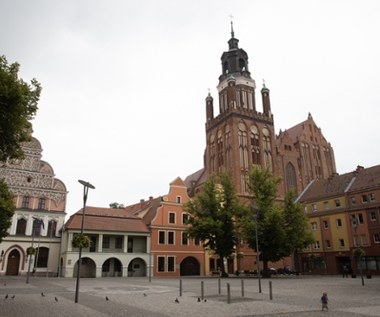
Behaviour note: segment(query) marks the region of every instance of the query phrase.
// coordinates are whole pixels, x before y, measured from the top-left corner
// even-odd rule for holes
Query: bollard
[[[204,297],[204,281],[201,281],[201,298],[203,301]]]
[[[243,298],[244,296],[244,281],[242,278],[241,283],[241,292]]]
[[[221,292],[221,280],[222,279],[218,278],[218,293],[220,296]]]
[[[230,284],[228,282],[227,285],[227,303],[230,304],[231,300],[230,288]]]
[[[269,281],[269,297],[271,301],[273,298],[272,287],[272,283],[273,282]]]
[[[179,283],[180,281],[179,290],[179,295],[181,298],[182,294],[182,279],[180,279]]]

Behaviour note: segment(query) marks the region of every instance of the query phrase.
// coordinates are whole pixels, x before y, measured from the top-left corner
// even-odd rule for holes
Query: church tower
[[[213,99],[209,93],[206,99],[206,135],[205,166],[204,174],[206,178],[212,174],[220,175],[225,168],[231,172],[239,196],[244,196],[248,194],[247,182],[247,175],[252,164],[268,167],[272,171],[277,174],[278,172],[275,167],[275,136],[273,116],[271,112],[269,90],[265,85],[261,90],[263,112],[258,111],[256,101],[256,84],[249,71],[248,54],[238,45],[239,41],[235,36],[231,21],[231,37],[228,43],[228,51],[224,52],[221,57],[222,71],[217,88],[219,96],[219,114],[214,117]]]

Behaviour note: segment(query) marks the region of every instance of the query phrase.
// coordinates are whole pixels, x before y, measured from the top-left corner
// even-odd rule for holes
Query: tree
[[[262,169],[258,167],[253,167],[249,175],[249,186],[250,190],[253,195],[253,202],[256,206],[257,217],[248,217],[244,223],[244,235],[250,247],[256,250],[256,245],[255,228],[257,223],[260,257],[263,262],[264,269],[268,269],[268,261],[278,261],[283,258],[291,255],[296,251],[302,249],[314,241],[308,227],[308,223],[306,215],[304,215],[301,204],[295,202],[295,195],[294,191],[289,191],[285,197],[284,204],[276,203],[277,189],[281,179],[272,174],[268,169]]]
[[[32,127],[30,121],[36,113],[38,108],[37,105],[41,91],[41,87],[36,79],[32,79],[31,84],[28,84],[18,77],[19,63],[13,63],[9,65],[5,56],[0,56],[0,161],[4,162],[8,159],[16,159],[23,158],[23,152],[20,143],[31,140]]]
[[[109,207],[113,209],[123,209],[125,208],[124,204],[120,204],[116,202],[113,202],[109,204]]]
[[[304,212],[301,204],[296,202],[295,203],[296,197],[295,192],[292,190],[286,194],[284,204],[284,215],[285,225],[286,243],[285,245],[286,253],[292,254],[297,251],[301,250],[309,245],[314,242],[313,236],[309,229],[308,223],[308,219]]]
[[[6,184],[1,178],[0,181],[0,244],[4,237],[8,236],[8,234],[7,230],[10,226],[11,224],[11,220],[15,210],[15,204],[14,206],[13,196],[10,192],[7,185]]]
[[[254,214],[248,215],[243,223],[243,235],[249,246],[257,252],[256,247],[256,226],[258,231],[259,250],[260,254],[260,260],[263,261],[264,269],[268,269],[268,261],[277,261],[286,256],[284,249],[284,242],[286,238],[286,234],[284,228],[284,219],[282,210],[275,202],[277,195],[277,187],[281,179],[272,174],[268,169],[262,169],[254,165],[249,173],[249,189],[253,196],[252,207]]]
[[[215,176],[211,176],[205,184],[202,191],[198,194],[183,207],[189,213],[188,224],[190,225],[187,231],[190,237],[194,238],[203,242],[203,246],[215,252],[219,257],[221,265],[221,276],[227,276],[223,263],[225,259],[234,253],[238,237],[237,232],[236,219],[240,217],[243,210],[236,195],[236,191],[229,174],[225,171],[218,180]]]

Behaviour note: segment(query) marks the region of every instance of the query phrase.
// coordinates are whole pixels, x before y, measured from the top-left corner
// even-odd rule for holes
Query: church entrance
[[[19,271],[20,259],[20,252],[15,249],[16,250],[11,251],[8,257],[7,267],[6,271],[6,275],[18,275]]]

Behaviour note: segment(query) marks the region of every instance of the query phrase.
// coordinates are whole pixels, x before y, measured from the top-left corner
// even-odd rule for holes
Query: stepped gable
[[[136,232],[147,233],[149,231],[142,219],[134,215],[126,209],[106,208],[86,206],[85,212],[84,227],[85,230],[103,231],[111,231]],[[82,221],[82,209],[78,211],[78,212],[71,216],[65,225],[65,229],[80,229]]]

